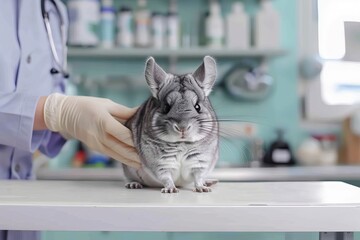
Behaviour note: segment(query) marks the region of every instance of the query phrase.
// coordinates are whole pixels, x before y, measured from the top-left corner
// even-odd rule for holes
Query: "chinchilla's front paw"
[[[167,187],[169,188],[165,187],[161,189],[161,193],[177,193],[180,191],[175,187]]]
[[[218,183],[220,181],[217,179],[207,179],[204,181],[204,185],[208,187],[210,187]]]
[[[137,182],[130,182],[126,184],[125,187],[129,189],[142,189],[143,187],[144,186]]]
[[[192,191],[201,193],[204,192],[210,192],[213,190],[209,187],[205,186],[196,186],[194,190]]]

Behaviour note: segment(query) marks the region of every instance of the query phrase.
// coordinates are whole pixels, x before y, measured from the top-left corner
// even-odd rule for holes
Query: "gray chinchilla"
[[[155,61],[152,57],[147,60],[145,70],[145,77],[151,91],[152,95],[125,124],[132,132],[134,143],[142,162],[142,166],[139,170],[123,165],[125,175],[129,181],[126,185],[127,188],[140,188],[144,186],[155,187],[163,187],[161,193],[178,193],[177,187],[182,187],[194,183],[194,191],[201,192],[211,192],[209,186],[213,183],[206,180],[208,173],[212,171],[218,159],[219,152],[218,147],[219,138],[218,133],[218,124],[215,113],[208,98],[216,78],[216,63],[213,58],[205,56],[202,63],[193,74],[176,75],[165,72]]]

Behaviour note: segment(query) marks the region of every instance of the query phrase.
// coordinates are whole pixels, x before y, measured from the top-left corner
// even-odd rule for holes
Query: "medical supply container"
[[[280,47],[280,20],[279,16],[277,12],[274,8],[271,0],[262,0],[260,7],[260,9],[257,13],[255,19],[255,47],[263,49],[276,49]]]
[[[250,46],[250,25],[249,18],[244,10],[242,2],[235,2],[232,6],[232,12],[227,16],[226,21],[226,45],[228,48],[239,49],[248,49]]]
[[[151,42],[150,33],[150,13],[146,7],[147,3],[146,0],[138,0],[138,8],[135,14],[136,29],[135,36],[135,43],[137,47],[146,47],[150,46]]]
[[[164,15],[160,13],[156,12],[154,12],[152,16],[152,25],[152,45],[154,48],[158,48],[160,49],[164,47],[165,43],[164,39],[165,37],[166,30],[165,23]]]
[[[175,12],[169,12],[167,16],[167,41],[168,47],[172,49],[176,49],[179,48],[180,43],[179,30],[179,18],[177,13]]]
[[[113,7],[113,0],[101,0],[101,6],[104,7]]]
[[[284,166],[286,165],[290,166],[295,164],[295,159],[292,152],[290,145],[284,138],[284,130],[282,129],[277,129],[276,131],[277,137],[270,145],[264,157],[264,163],[265,165],[274,166],[280,165]]]
[[[221,8],[218,2],[219,1],[213,0],[210,4],[210,11],[209,15],[206,19],[205,28],[206,34],[206,38],[207,46],[211,48],[219,48],[223,47],[224,37],[224,22],[223,18],[221,14]]]
[[[69,45],[78,46],[95,46],[99,44],[98,30],[100,22],[100,2],[97,0],[69,0],[67,4],[69,16],[69,37],[68,39]]]
[[[133,13],[131,8],[127,7],[123,6],[125,7],[120,8],[118,12],[117,19],[117,31],[118,29],[117,36],[117,44],[122,47],[128,48],[133,46],[134,39],[133,28]]]
[[[103,6],[101,9],[101,46],[104,48],[111,48],[114,46],[115,32],[115,10],[113,7],[109,6]]]

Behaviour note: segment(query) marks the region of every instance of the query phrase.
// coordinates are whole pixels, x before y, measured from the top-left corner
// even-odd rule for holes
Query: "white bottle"
[[[205,27],[206,38],[207,46],[211,48],[219,48],[223,47],[224,37],[224,21],[221,15],[221,9],[219,4],[217,0],[213,0],[210,4],[210,13],[206,20]]]
[[[175,12],[169,12],[167,18],[167,28],[168,26],[167,33],[168,31],[167,39],[168,47],[171,49],[175,49],[179,48],[179,25],[179,21],[178,14]]]
[[[136,25],[135,40],[136,46],[141,47],[146,47],[150,46],[151,42],[150,33],[150,13],[146,8],[146,4],[147,4],[146,0],[138,0],[138,9],[136,12],[135,17]]]
[[[113,48],[115,40],[115,10],[113,7],[109,6],[102,6],[101,11],[101,46],[108,49]]]
[[[101,0],[101,6],[104,7],[113,7],[113,0]]]
[[[242,2],[234,2],[232,8],[232,12],[227,16],[226,21],[226,47],[233,49],[250,49],[250,25],[249,18],[245,12]]]
[[[118,31],[117,36],[117,44],[122,47],[129,48],[133,46],[133,41],[134,41],[132,25],[133,21],[133,14],[130,8],[126,7],[122,7],[119,11],[118,13],[117,22],[117,27]]]
[[[256,15],[255,22],[255,47],[261,49],[276,49],[280,47],[280,20],[279,16],[277,12],[273,7],[271,0],[262,0],[261,4],[260,9]]]
[[[166,30],[165,23],[164,15],[159,13],[154,12],[152,18],[152,36],[152,46],[155,48],[159,49],[164,48],[165,43],[164,39]]]
[[[98,1],[80,0],[69,0],[67,4],[68,8],[69,16],[69,45],[82,46],[96,46],[99,42],[99,38],[95,29],[100,25],[100,4]]]

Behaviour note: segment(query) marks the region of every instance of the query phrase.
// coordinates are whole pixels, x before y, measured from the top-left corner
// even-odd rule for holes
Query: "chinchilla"
[[[210,192],[212,182],[206,179],[208,173],[212,171],[218,159],[219,147],[218,122],[208,96],[216,79],[216,62],[211,56],[205,56],[201,65],[193,74],[178,75],[167,73],[158,65],[152,57],[147,60],[145,68],[145,77],[152,95],[145,103],[141,105],[133,117],[124,124],[132,131],[133,140],[143,165],[137,170],[123,164],[124,173],[128,181],[126,188],[162,187],[161,193],[178,193],[178,188],[194,183],[194,192]]]

